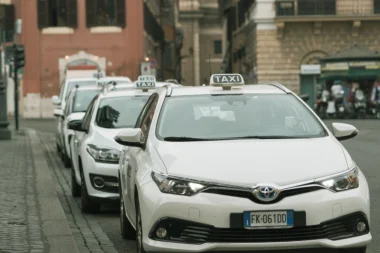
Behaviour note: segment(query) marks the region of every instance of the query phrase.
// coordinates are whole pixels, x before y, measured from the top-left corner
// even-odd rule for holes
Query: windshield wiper
[[[181,142],[198,141],[210,141],[210,139],[197,138],[189,137],[176,137],[172,136],[174,137],[165,137],[164,140],[167,141],[176,141]]]
[[[263,136],[258,135],[256,136],[249,136],[235,137],[230,139],[295,139],[308,138],[310,137],[300,136],[281,136],[283,135]]]

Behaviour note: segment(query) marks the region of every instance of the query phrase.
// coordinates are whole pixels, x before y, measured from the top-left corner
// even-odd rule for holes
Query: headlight
[[[115,163],[115,164],[119,163],[120,155],[120,151],[110,148],[104,148],[98,147],[92,144],[88,144],[86,147],[87,152],[93,157],[96,162],[105,163]]]
[[[334,178],[328,179],[323,181],[319,181],[318,183],[331,190],[335,192],[339,192],[357,188],[359,187],[358,170],[358,169],[355,165],[355,168],[349,172],[343,175],[338,176]]]
[[[157,185],[161,192],[171,194],[190,196],[194,195],[203,189],[207,186],[199,183],[193,182],[183,179],[175,178],[168,176],[163,175],[155,172],[152,172],[152,177],[154,181]]]

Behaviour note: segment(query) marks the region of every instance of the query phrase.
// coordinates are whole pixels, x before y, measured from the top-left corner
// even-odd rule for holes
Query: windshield
[[[96,123],[99,127],[106,128],[131,128],[135,126],[138,117],[141,111],[149,98],[149,96],[129,96],[127,97],[120,97],[106,98],[101,101],[97,114],[96,119]]]
[[[79,87],[96,86],[96,81],[76,81],[74,82],[69,82],[68,85],[66,96],[65,100],[66,98],[67,100],[68,95],[72,89],[73,88],[77,85],[81,86]]]
[[[75,97],[73,101],[73,107],[72,111],[75,112],[86,112],[89,105],[92,100],[100,91],[101,90],[82,90],[76,92]]]
[[[326,131],[318,121],[304,105],[296,98],[292,95],[278,94],[247,94],[235,95],[234,94],[213,96],[209,95],[173,97],[167,98],[162,109],[157,129],[157,137],[160,139],[171,139],[179,137],[186,138],[214,140],[221,139],[258,138],[302,138],[321,137],[326,135]]]

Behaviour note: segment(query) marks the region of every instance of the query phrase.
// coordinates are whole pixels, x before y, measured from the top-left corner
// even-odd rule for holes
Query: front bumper
[[[354,218],[363,217],[369,228],[369,196],[367,184],[364,177],[359,188],[339,193],[334,193],[323,189],[287,197],[276,203],[270,204],[258,204],[247,198],[210,193],[200,193],[191,197],[180,196],[161,193],[154,182],[150,182],[142,186],[139,191],[139,200],[143,230],[143,244],[146,251],[153,252],[203,252],[208,251],[271,250],[317,248],[321,247],[332,248],[341,248],[360,247],[368,245],[372,239],[369,230],[359,236],[352,234],[352,224]],[[285,210],[293,209],[298,215],[305,215],[302,222],[290,229],[264,230],[248,230],[238,227],[239,219],[243,224],[242,213],[247,211]],[[173,235],[169,240],[160,240],[155,237],[155,232],[161,221],[164,226],[168,226],[168,235]]]
[[[99,163],[94,160],[87,152],[82,159],[83,165],[83,171],[88,194],[91,198],[98,202],[118,201],[120,197],[118,187],[119,187],[118,180],[118,171],[119,165],[110,163]],[[99,179],[100,178],[99,182],[103,181],[104,187],[97,187],[99,184],[96,184],[95,179]]]

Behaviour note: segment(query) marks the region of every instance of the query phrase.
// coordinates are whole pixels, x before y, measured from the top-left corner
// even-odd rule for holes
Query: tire
[[[74,168],[72,165],[71,174],[71,188],[72,196],[75,197],[79,197],[81,194],[81,185],[78,184],[76,180]]]
[[[143,247],[142,238],[142,232],[143,234],[142,227],[141,218],[140,209],[138,201],[138,199],[136,199],[136,215],[137,219],[136,226],[136,252],[139,253],[146,253],[146,252]]]
[[[362,248],[345,249],[341,249],[337,252],[342,253],[366,253],[366,247],[362,247]]]
[[[62,158],[65,168],[70,168],[71,166],[71,161],[66,153],[66,150],[65,143],[62,151]]]
[[[98,213],[100,210],[101,205],[92,200],[88,194],[86,186],[85,181],[83,174],[82,173],[81,188],[81,211],[84,213],[90,213],[95,214],[93,213]]]
[[[123,200],[121,187],[120,180],[120,175],[119,177],[119,182],[120,202],[120,222],[121,234],[124,239],[135,240],[136,240],[136,231],[131,224],[126,215],[124,202]]]

